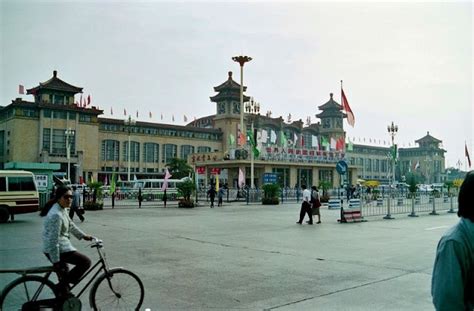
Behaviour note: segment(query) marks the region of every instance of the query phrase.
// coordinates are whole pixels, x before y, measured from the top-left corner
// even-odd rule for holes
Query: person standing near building
[[[210,199],[211,204],[210,207],[211,208],[215,207],[214,206],[214,203],[215,197],[217,193],[214,187],[215,186],[211,186],[211,187],[208,191],[208,195]]]
[[[220,188],[219,188],[218,192],[217,196],[218,194],[218,206],[222,206],[223,201],[224,191],[225,191],[223,187],[222,187]]]
[[[307,213],[309,220],[306,222],[311,225],[313,224],[312,214],[311,205],[310,200],[311,202],[311,192],[307,189],[306,185],[302,185],[301,187],[303,190],[302,197],[303,195],[302,203],[300,211],[300,217],[298,222],[296,223],[301,225],[303,220],[305,216]]]
[[[74,215],[75,212],[81,221],[82,223],[84,220],[84,216],[82,215],[82,211],[80,211],[81,203],[81,196],[76,186],[71,187],[73,191],[72,196],[73,194],[71,206],[69,212],[69,216],[71,220],[73,219]]]
[[[444,234],[438,243],[432,277],[431,291],[433,303],[437,310],[474,310],[474,171],[467,172],[467,174],[460,188],[458,199],[458,215],[460,219],[458,223]]]
[[[320,206],[321,206],[319,194],[318,190],[316,186],[312,186],[311,189],[311,198],[312,210],[312,214],[313,216],[317,215],[318,217],[317,225],[321,223]]]

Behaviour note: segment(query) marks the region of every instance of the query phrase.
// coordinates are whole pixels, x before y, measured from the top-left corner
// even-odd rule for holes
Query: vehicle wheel
[[[4,206],[0,206],[0,223],[4,223],[8,221],[10,214],[8,208]]]
[[[22,310],[22,307],[25,303],[35,301],[44,301],[43,307],[51,307],[51,304],[55,304],[56,294],[54,285],[51,281],[39,276],[32,275],[28,275],[15,280],[6,286],[1,295],[0,300],[0,310]]]
[[[144,288],[142,283],[138,276],[131,272],[120,268],[115,268],[101,275],[94,284],[90,293],[90,305],[95,310],[139,310],[143,302],[144,296]]]

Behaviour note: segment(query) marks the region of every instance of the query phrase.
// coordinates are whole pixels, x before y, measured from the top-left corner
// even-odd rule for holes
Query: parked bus
[[[165,180],[163,179],[141,179],[136,181],[135,182],[134,187],[134,191],[137,192],[141,188],[143,198],[146,200],[153,200],[157,199],[162,200],[164,192],[162,189],[163,184]],[[168,200],[174,200],[178,197],[178,193],[177,184],[185,181],[190,178],[186,177],[181,179],[168,179],[168,185],[166,191]]]
[[[10,217],[13,222],[15,214],[19,214],[37,212],[39,209],[39,197],[33,173],[26,171],[4,170],[0,170],[0,223],[7,222]]]

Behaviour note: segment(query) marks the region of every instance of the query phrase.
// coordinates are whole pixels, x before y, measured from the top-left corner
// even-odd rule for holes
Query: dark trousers
[[[86,256],[76,251],[60,253],[60,260],[61,270],[58,274],[59,284],[63,289],[67,288],[67,284],[76,284],[80,279],[84,273],[88,270],[91,265],[91,260]],[[68,264],[74,265],[74,267],[69,271]],[[49,258],[50,260],[49,254],[45,254]]]
[[[215,197],[214,196],[210,196],[211,207],[214,207],[214,203]]]
[[[223,197],[218,197],[218,206],[222,206],[223,201]]]
[[[84,221],[84,216],[79,213],[78,208],[79,207],[72,207],[72,205],[69,211],[69,216],[71,220],[73,219],[74,215],[74,213],[76,213],[80,220],[83,221]]]
[[[307,203],[308,202],[303,202],[301,206],[299,222],[302,223],[303,220],[305,216],[305,214],[307,214],[309,219],[309,223],[313,223],[312,214],[311,204]]]

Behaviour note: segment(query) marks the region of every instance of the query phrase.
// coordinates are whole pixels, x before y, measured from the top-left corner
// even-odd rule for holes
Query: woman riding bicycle
[[[78,252],[71,243],[69,238],[71,233],[78,239],[82,239],[90,241],[93,237],[86,234],[77,227],[70,218],[66,209],[71,207],[73,195],[71,189],[65,186],[59,186],[56,191],[54,199],[48,201],[40,213],[40,216],[45,217],[42,236],[43,242],[43,250],[45,254],[52,263],[59,280],[58,287],[59,295],[67,296],[69,293],[69,284],[76,284],[91,265],[91,260],[86,256]],[[76,266],[69,271],[68,264]]]

